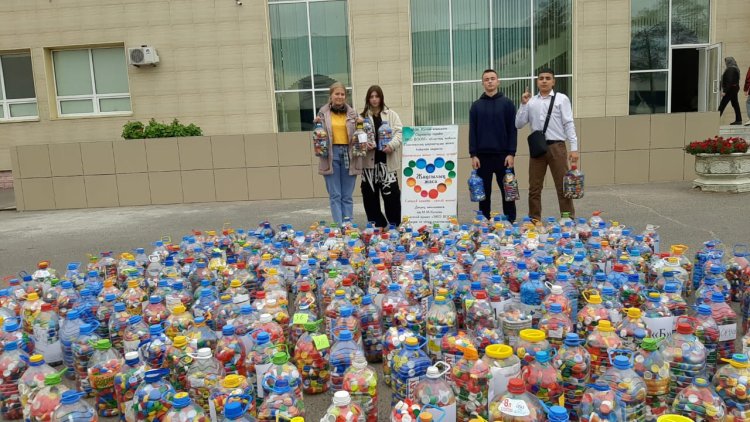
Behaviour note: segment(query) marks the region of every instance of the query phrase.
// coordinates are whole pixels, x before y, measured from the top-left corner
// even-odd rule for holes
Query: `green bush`
[[[122,137],[125,139],[163,138],[170,137],[179,137],[202,136],[202,132],[201,128],[192,123],[186,126],[180,123],[178,119],[174,119],[171,124],[167,124],[159,122],[152,118],[145,127],[142,122],[136,121],[132,122],[128,122],[123,126]]]

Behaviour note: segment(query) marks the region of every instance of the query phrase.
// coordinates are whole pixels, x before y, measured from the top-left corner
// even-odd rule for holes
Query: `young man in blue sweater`
[[[472,104],[469,114],[469,150],[472,161],[472,166],[483,181],[486,199],[479,203],[479,209],[486,218],[490,219],[492,184],[493,173],[496,177],[498,186],[502,189],[502,180],[505,174],[506,168],[513,168],[517,145],[517,130],[515,124],[516,109],[513,103],[498,90],[499,84],[498,75],[496,71],[489,69],[482,74],[482,84],[485,91],[480,98]],[[503,212],[512,223],[516,220],[516,206],[514,201],[506,202],[501,194]]]

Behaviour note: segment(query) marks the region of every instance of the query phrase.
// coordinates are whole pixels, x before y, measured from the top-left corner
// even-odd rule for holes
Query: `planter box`
[[[698,176],[693,182],[693,187],[697,187],[704,191],[737,193],[742,192],[750,192],[750,153],[737,153],[724,155],[718,154],[699,154],[695,156],[695,172]]]

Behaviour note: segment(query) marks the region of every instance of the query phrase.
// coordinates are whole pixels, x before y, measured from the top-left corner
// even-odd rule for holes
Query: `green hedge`
[[[165,138],[170,137],[178,137],[201,136],[203,135],[201,128],[192,123],[186,126],[180,123],[178,119],[174,119],[171,124],[167,124],[159,122],[152,118],[146,125],[139,121],[130,121],[123,126],[122,137],[126,139]]]

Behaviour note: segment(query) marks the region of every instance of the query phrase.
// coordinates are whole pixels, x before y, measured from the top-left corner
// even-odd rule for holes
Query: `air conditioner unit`
[[[128,48],[128,63],[137,67],[144,65],[150,65],[154,66],[159,63],[159,57],[154,47],[143,45],[142,46],[133,48]]]

